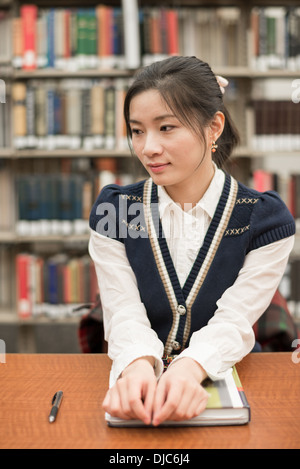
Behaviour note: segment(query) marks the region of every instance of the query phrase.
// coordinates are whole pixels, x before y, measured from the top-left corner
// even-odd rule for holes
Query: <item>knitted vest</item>
[[[187,346],[192,333],[205,326],[216,310],[216,303],[222,295],[235,281],[244,262],[246,254],[250,251],[294,234],[295,230],[294,219],[278,195],[273,191],[260,193],[245,186],[226,174],[224,185],[217,207],[193,266],[183,287],[180,285],[163,231],[159,215],[157,192],[157,187],[151,179],[123,187],[112,185],[105,187],[101,192],[91,211],[90,220],[90,229],[124,243],[128,259],[135,275],[141,298],[146,308],[151,325],[165,345],[165,354],[178,353]]]

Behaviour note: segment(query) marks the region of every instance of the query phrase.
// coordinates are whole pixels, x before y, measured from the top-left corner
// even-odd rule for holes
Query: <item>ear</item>
[[[216,142],[218,138],[219,138],[223,131],[225,123],[225,118],[224,114],[221,111],[217,111],[219,112],[216,112],[209,126],[210,128],[210,134],[212,141]]]

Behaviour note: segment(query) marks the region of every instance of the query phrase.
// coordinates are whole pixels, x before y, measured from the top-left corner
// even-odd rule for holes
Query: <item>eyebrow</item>
[[[154,121],[159,121],[163,120],[167,118],[177,118],[172,114],[163,114],[165,115],[158,116],[154,118]],[[139,121],[134,119],[129,119],[130,124],[131,123],[140,124],[143,123]]]

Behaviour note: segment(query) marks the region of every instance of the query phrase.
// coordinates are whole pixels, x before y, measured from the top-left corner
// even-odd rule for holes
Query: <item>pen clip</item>
[[[56,392],[53,397],[52,400],[52,405],[53,405],[56,399],[57,393],[58,392]]]

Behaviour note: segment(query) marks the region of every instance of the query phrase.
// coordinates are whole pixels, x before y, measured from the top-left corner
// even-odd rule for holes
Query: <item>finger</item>
[[[160,423],[159,415],[164,404],[166,400],[167,392],[167,391],[162,379],[161,379],[158,384],[155,395],[153,405],[153,413],[152,424],[156,426]]]
[[[174,389],[176,387],[162,386],[156,402],[154,415],[153,418],[153,425],[157,426],[158,425],[169,418],[174,412],[181,398],[182,392],[180,388]]]
[[[184,392],[183,397],[175,411],[169,418],[172,420],[188,420],[199,415],[206,407],[208,399],[208,395],[206,391],[197,383],[194,384],[196,385],[189,389]]]
[[[150,425],[152,418],[153,408],[155,396],[156,388],[157,388],[157,384],[156,380],[148,384],[148,386],[144,395],[144,406],[147,416],[145,423]]]
[[[184,390],[182,397],[173,413],[169,417],[169,419],[178,421],[183,420],[189,419],[195,416],[196,410],[199,404],[199,400],[198,391],[195,387],[191,387]]]
[[[104,400],[102,405],[105,411],[111,415],[111,416],[118,417],[124,419],[126,419],[131,418],[123,411],[119,395],[116,388],[111,388],[107,393]]]
[[[126,412],[133,418],[142,420],[146,424],[151,424],[152,405],[155,389],[153,389],[153,383],[145,382],[137,383],[131,381],[127,390],[127,401],[128,402],[124,401],[123,407]]]

